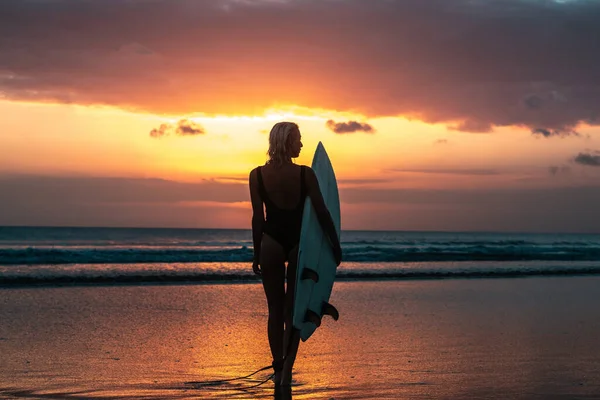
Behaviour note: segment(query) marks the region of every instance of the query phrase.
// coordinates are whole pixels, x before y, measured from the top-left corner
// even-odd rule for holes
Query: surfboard
[[[296,284],[294,300],[293,326],[300,331],[301,341],[306,341],[321,324],[321,318],[325,315],[331,315],[336,321],[339,316],[338,312],[329,302],[336,274],[336,265],[332,247],[328,238],[322,229],[309,196],[305,201],[303,214],[296,275]],[[315,172],[324,201],[332,217],[339,238],[341,225],[339,194],[335,174],[331,162],[323,145],[320,141],[314,155],[311,167]]]

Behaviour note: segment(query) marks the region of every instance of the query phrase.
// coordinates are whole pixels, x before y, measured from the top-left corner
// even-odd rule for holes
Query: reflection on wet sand
[[[96,399],[191,398],[238,399],[390,399],[423,397],[446,398],[514,398],[522,396],[564,398],[591,396],[600,392],[600,375],[596,367],[600,360],[600,315],[596,306],[600,300],[597,290],[600,278],[590,277],[388,282],[342,282],[336,285],[333,296],[341,313],[340,322],[326,321],[310,340],[301,344],[291,387],[275,389],[272,381],[250,388],[269,377],[273,370],[265,370],[249,378],[206,387],[195,387],[185,383],[239,378],[271,363],[266,334],[266,306],[260,285],[204,285],[30,289],[2,289],[0,299],[0,398]]]

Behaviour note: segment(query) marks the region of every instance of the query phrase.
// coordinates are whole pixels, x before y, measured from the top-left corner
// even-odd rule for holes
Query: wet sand
[[[293,399],[447,399],[474,398],[547,399],[600,398],[600,277],[568,277],[558,278],[490,279],[422,281],[337,282],[331,299],[342,315],[338,323],[327,318],[310,340],[301,344],[292,390]],[[242,381],[211,388],[197,389],[184,382],[229,378],[247,374],[271,362],[266,336],[266,305],[260,284],[229,284],[213,285],[130,286],[0,289],[0,398],[71,399],[106,398],[146,399],[155,398],[274,398],[273,384],[269,382],[257,388],[242,390],[256,381]],[[261,372],[258,381],[269,376]]]

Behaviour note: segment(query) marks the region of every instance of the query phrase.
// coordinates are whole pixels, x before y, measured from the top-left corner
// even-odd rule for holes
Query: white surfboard
[[[310,197],[307,197],[304,208],[299,249],[296,283],[293,325],[300,330],[301,340],[306,341],[320,324],[322,316],[326,313],[331,315],[331,308],[328,304],[336,274],[336,265],[332,247],[328,238],[322,229],[311,202]],[[329,158],[323,145],[320,141],[313,157],[312,168],[316,175],[324,201],[332,217],[338,236],[340,235],[340,208],[339,195],[336,178]],[[337,319],[337,310],[333,309],[334,318]]]

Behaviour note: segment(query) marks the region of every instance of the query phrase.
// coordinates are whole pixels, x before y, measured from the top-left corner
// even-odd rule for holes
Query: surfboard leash
[[[258,387],[264,384],[273,378],[276,372],[283,370],[283,365],[287,357],[287,355],[282,359],[273,361],[271,365],[260,368],[252,373],[247,375],[233,378],[217,380],[195,381],[184,382],[185,385],[192,385],[196,389],[200,389],[211,386],[219,386],[227,383],[250,378],[258,373],[272,368],[275,372],[262,381],[255,385],[236,388],[238,390],[244,390]],[[292,341],[290,339],[286,352],[289,353]],[[229,388],[224,389],[213,388],[213,390],[233,390]]]
[[[273,364],[266,366],[259,369],[250,374],[243,376],[233,378],[217,380],[198,381],[194,381],[184,382],[184,384],[188,385],[192,385],[198,388],[209,386],[217,386],[226,383],[241,380],[247,379],[255,375],[260,372],[273,368]],[[271,376],[261,383],[262,384],[266,383],[270,379],[276,374],[272,374]]]
[[[262,381],[256,384],[250,386],[246,386],[242,388],[237,389],[239,390],[244,390],[256,388],[266,383],[271,380],[275,375],[275,373],[272,374]]]

